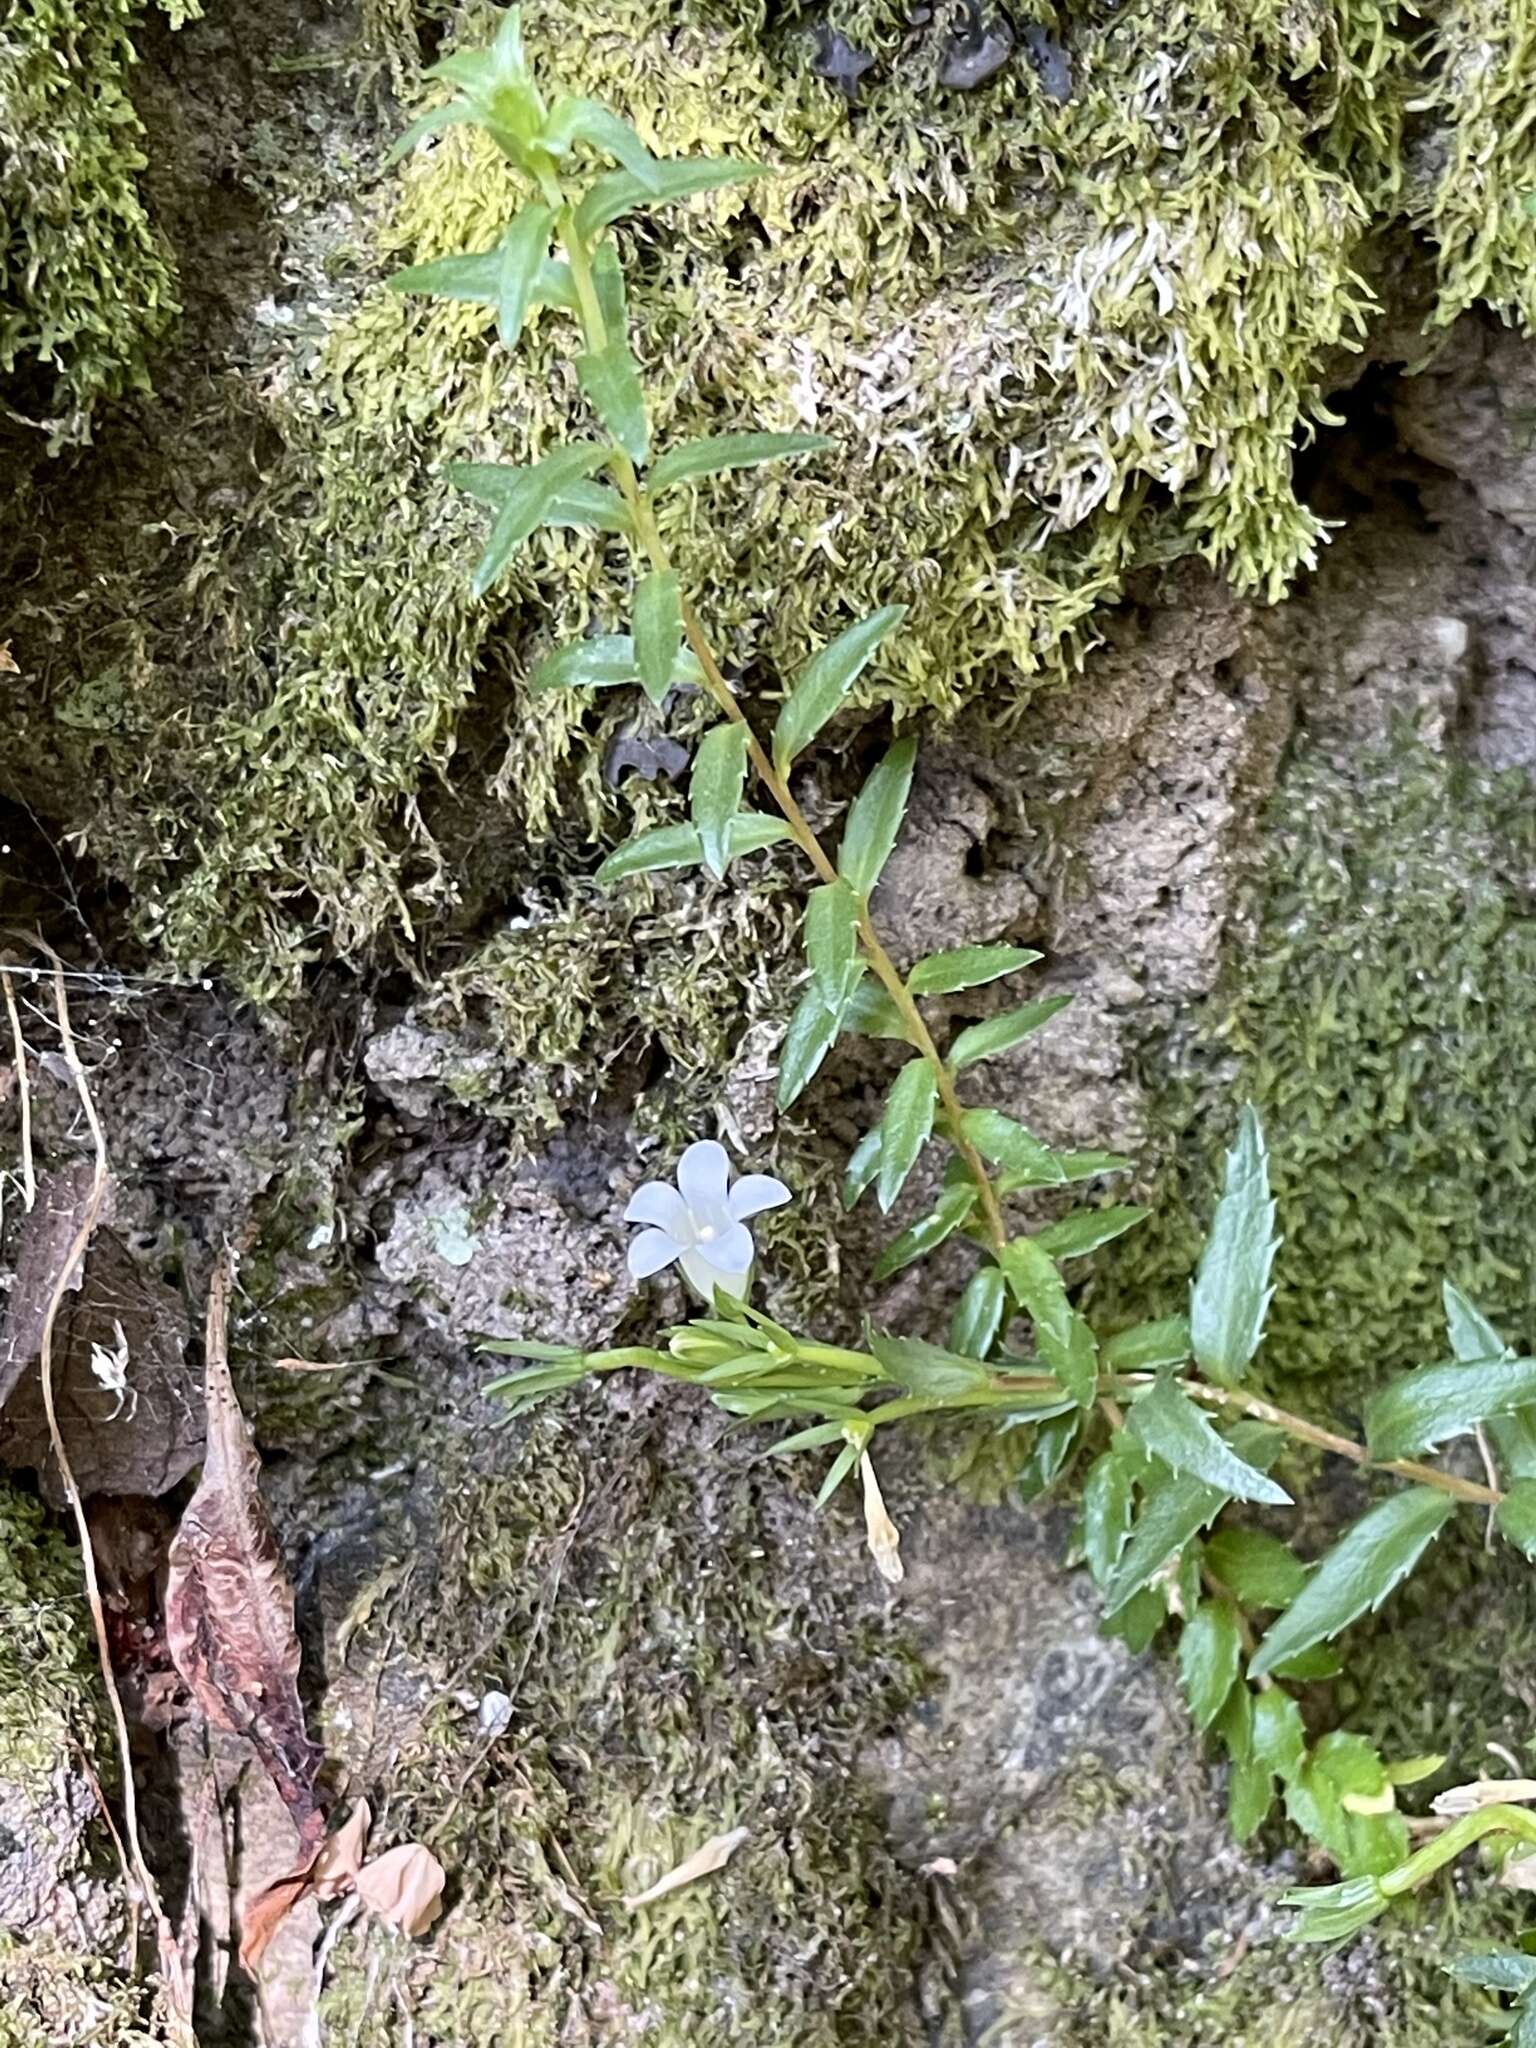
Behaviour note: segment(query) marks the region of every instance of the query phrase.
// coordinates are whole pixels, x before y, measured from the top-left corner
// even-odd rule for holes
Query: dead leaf
[[[1504,1865],[1499,1877],[1500,1884],[1509,1888],[1526,1891],[1536,1891],[1536,1856],[1528,1856]]]
[[[214,1725],[248,1738],[307,1843],[316,1844],[323,1822],[314,1785],[323,1754],[308,1735],[296,1684],[301,1654],[294,1624],[294,1599],[260,1490],[260,1464],[234,1391],[227,1364],[227,1313],[230,1261],[220,1258],[210,1287],[205,1366],[207,1449],[201,1478],[171,1545],[165,1604],[166,1633],[171,1656],[207,1719]]]
[[[872,1461],[865,1453],[860,1460],[868,1547],[882,1576],[890,1584],[902,1583],[905,1569],[900,1556],[900,1534],[887,1512]]]
[[[631,1911],[649,1905],[703,1876],[717,1872],[725,1866],[750,1833],[748,1828],[740,1827],[714,1837],[643,1892],[625,1896],[623,1903]]]
[[[21,674],[19,666],[14,657],[11,650],[11,643],[7,641],[0,644],[0,673],[15,674]]]
[[[247,1905],[243,1914],[240,1959],[243,1969],[253,1974],[278,1927],[306,1895],[328,1900],[339,1898],[355,1887],[371,1823],[371,1812],[367,1800],[359,1800],[342,1826],[330,1834],[293,1869],[265,1886]]]
[[[441,1914],[446,1872],[435,1856],[421,1843],[408,1843],[389,1850],[361,1869],[356,1878],[356,1892],[373,1912],[407,1936],[424,1934]]]
[[[1529,1802],[1536,1799],[1536,1781],[1524,1779],[1488,1779],[1448,1788],[1437,1795],[1431,1802],[1431,1812],[1444,1817],[1460,1817],[1492,1804]]]

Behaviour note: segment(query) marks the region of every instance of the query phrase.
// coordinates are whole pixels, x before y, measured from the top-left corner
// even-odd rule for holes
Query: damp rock
[[[875,60],[871,54],[858,48],[840,31],[820,22],[816,31],[816,49],[811,59],[811,71],[829,82],[853,104],[858,101],[861,78],[873,67]]]
[[[972,4],[967,9],[960,26],[950,39],[939,73],[939,83],[958,90],[973,90],[990,80],[1007,62],[1014,48],[1014,32],[1008,18],[1000,13],[985,15],[979,5]]]

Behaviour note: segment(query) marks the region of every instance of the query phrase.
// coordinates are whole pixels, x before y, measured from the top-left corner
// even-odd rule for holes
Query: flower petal
[[[712,1263],[701,1250],[694,1249],[682,1256],[682,1269],[687,1279],[705,1302],[712,1305],[716,1289],[738,1300],[744,1299],[748,1291],[749,1271],[738,1273],[725,1271]]]
[[[634,1192],[624,1212],[624,1221],[651,1224],[677,1235],[686,1221],[686,1204],[675,1187],[663,1181],[650,1181],[639,1186]]]
[[[676,1181],[683,1200],[691,1210],[707,1212],[725,1206],[730,1173],[730,1162],[724,1147],[713,1139],[694,1143],[683,1152],[676,1169]]]
[[[682,1248],[665,1229],[653,1228],[644,1231],[629,1245],[627,1257],[628,1270],[636,1280],[647,1278],[660,1271],[680,1256]]]
[[[742,1275],[749,1270],[754,1258],[754,1245],[751,1232],[744,1224],[723,1218],[716,1235],[709,1239],[697,1238],[692,1248],[714,1266],[725,1272]]]
[[[743,1221],[763,1211],[781,1206],[793,1199],[791,1190],[775,1177],[762,1175],[747,1175],[735,1183],[728,1194],[727,1205],[730,1214],[736,1221]]]

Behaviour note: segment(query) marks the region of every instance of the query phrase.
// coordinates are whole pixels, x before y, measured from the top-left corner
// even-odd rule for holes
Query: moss
[[[37,0],[12,14],[0,49],[0,376],[22,379],[10,405],[48,433],[52,447],[88,437],[93,409],[102,399],[147,386],[146,354],[178,312],[171,257],[147,214],[139,188],[145,133],[128,92],[128,75],[136,56],[129,32],[144,0]],[[173,0],[166,10],[175,23],[197,10]]]
[[[341,2033],[371,2011],[375,2038],[478,2045],[628,2038],[631,2028],[662,2044],[824,2044],[905,2037],[914,1937],[908,1881],[894,1866],[851,1780],[856,1755],[912,1693],[916,1667],[868,1609],[856,1542],[845,1575],[836,1560],[808,1569],[777,1474],[761,1489],[747,1464],[681,1466],[646,1425],[624,1424],[603,1399],[547,1412],[520,1443],[506,1433],[495,1471],[449,1462],[433,1527],[410,1532],[355,1599],[348,1657],[355,1683],[395,1641],[411,1643],[411,1662],[394,1656],[381,1683],[387,1697],[424,1699],[426,1712],[387,1763],[391,1831],[426,1831],[452,1875],[451,1907],[430,1957],[379,1937],[336,1956],[325,2016]],[[727,1871],[647,1911],[621,1904],[712,1835],[737,1825],[751,1833]],[[515,1700],[510,1732],[487,1743],[461,1704],[493,1685]],[[603,1481],[584,1498],[582,1468]]]
[[[0,1778],[28,1794],[42,1795],[72,1741],[95,1753],[97,1722],[94,1650],[78,1564],[68,1545],[50,1527],[40,1503],[7,1486],[0,1486],[0,1745]]]

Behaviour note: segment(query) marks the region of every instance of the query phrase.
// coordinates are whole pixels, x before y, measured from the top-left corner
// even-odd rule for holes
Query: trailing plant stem
[[[878,935],[866,900],[860,902],[857,915],[858,938],[865,958],[902,1019],[909,1042],[931,1067],[951,1142],[963,1160],[976,1186],[989,1241],[996,1252],[1008,1243],[1008,1231],[988,1168],[962,1127],[964,1111],[952,1072],[940,1053],[920,1009]],[[785,820],[793,838],[823,883],[836,883],[839,874],[786,782],[757,736],[722,671],[691,602],[681,601],[682,628],[716,706],[745,734],[748,757],[757,776]],[[607,345],[609,336],[593,278],[589,249],[575,226],[573,212],[557,180],[544,180],[545,199],[557,213],[560,238],[570,269],[587,347],[596,354]],[[630,514],[637,542],[654,571],[668,572],[674,565],[657,527],[650,499],[627,452],[614,448],[607,464]]]

